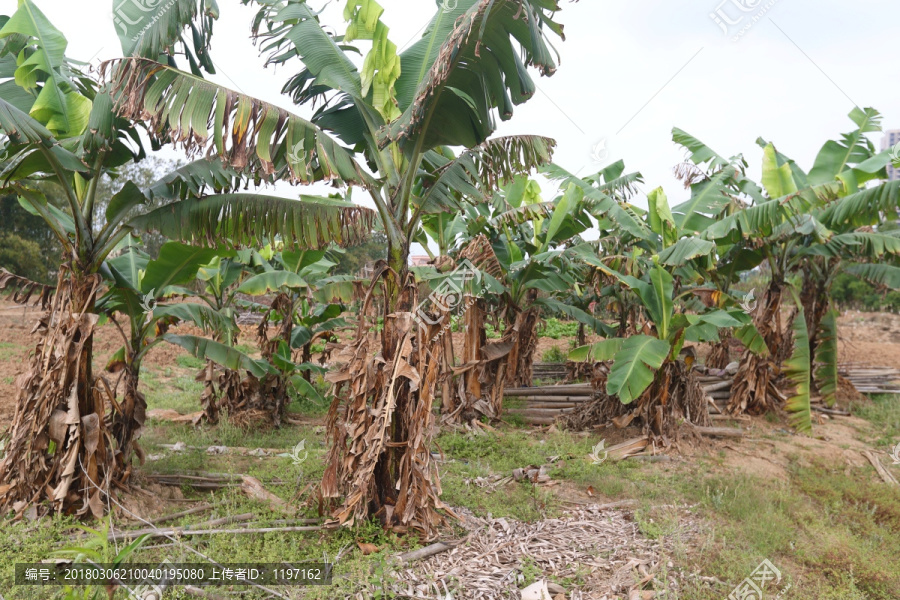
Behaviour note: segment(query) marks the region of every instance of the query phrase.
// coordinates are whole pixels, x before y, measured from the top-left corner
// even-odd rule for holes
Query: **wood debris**
[[[900,370],[891,367],[871,366],[854,363],[843,363],[838,366],[839,375],[849,380],[858,391],[865,394],[900,394]]]
[[[452,548],[440,547],[439,552],[410,565],[401,566],[395,576],[398,580],[391,591],[400,595],[423,598],[446,597],[442,585],[447,585],[453,597],[477,600],[516,597],[514,590],[526,588],[522,574],[523,564],[533,564],[543,571],[546,579],[562,580],[575,577],[576,572],[590,572],[584,584],[577,589],[560,590],[557,585],[550,591],[552,599],[563,593],[565,598],[627,598],[632,589],[640,589],[642,580],[648,587],[658,568],[665,564],[666,540],[649,540],[641,535],[636,524],[621,511],[609,510],[597,505],[582,506],[560,518],[547,519],[532,523],[524,523],[508,518],[475,518],[463,508],[456,511],[462,515],[462,525],[470,531],[468,539]]]

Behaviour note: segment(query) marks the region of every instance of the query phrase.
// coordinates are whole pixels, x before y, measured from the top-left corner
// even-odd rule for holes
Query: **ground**
[[[197,561],[183,543],[220,562],[265,562],[333,559],[339,555],[334,586],[279,589],[286,598],[350,598],[395,597],[446,598],[440,585],[448,585],[453,598],[518,598],[516,590],[542,579],[564,588],[567,598],[722,600],[766,559],[781,572],[781,580],[769,582],[767,597],[819,600],[894,599],[900,585],[900,490],[885,485],[860,451],[875,450],[887,468],[900,477],[887,452],[900,441],[900,403],[892,396],[852,403],[853,417],[837,417],[816,423],[811,436],[794,435],[784,414],[717,424],[747,429],[745,438],[727,440],[682,438],[677,451],[650,460],[638,458],[594,464],[587,456],[602,438],[612,445],[635,433],[610,429],[581,433],[500,424],[496,432],[443,431],[437,439],[444,501],[460,514],[439,534],[439,539],[467,539],[458,549],[400,569],[394,557],[429,541],[388,532],[371,523],[330,531],[227,534],[147,542],[134,560],[157,563],[166,558]],[[140,527],[135,515],[149,521],[205,503],[213,504],[209,511],[165,523],[166,527],[193,525],[213,518],[253,513],[254,528],[282,519],[317,518],[314,487],[322,472],[324,407],[294,402],[291,407],[291,423],[280,429],[246,431],[228,424],[201,428],[152,418],[141,442],[149,460],[138,470],[138,491],[120,495],[111,520],[116,529]],[[5,600],[59,597],[37,588],[12,586],[13,563],[46,559],[61,548],[85,544],[72,539],[74,522],[68,518],[45,518],[37,522],[4,522],[0,546],[0,596]],[[150,352],[141,385],[151,407],[189,413],[197,410],[200,386],[193,378],[199,363],[174,348],[161,346]],[[841,317],[841,361],[900,367],[900,318],[893,315],[849,313]],[[29,334],[38,313],[0,304],[0,432],[8,426],[14,409],[15,382],[35,341]],[[271,492],[288,503],[288,510],[271,501],[251,500],[233,483],[213,491],[159,484],[160,476],[191,473],[244,474],[257,478]],[[121,342],[113,327],[103,326],[96,342],[95,364],[99,370]],[[513,469],[545,465],[549,482],[513,481]],[[259,590],[214,588],[217,597],[277,598]],[[552,346],[568,349],[569,340],[541,338],[538,355]],[[288,456],[299,441],[306,440],[301,462]],[[630,596],[627,590],[641,582],[642,595]],[[165,599],[191,597],[179,588]],[[253,345],[248,334],[240,343]]]

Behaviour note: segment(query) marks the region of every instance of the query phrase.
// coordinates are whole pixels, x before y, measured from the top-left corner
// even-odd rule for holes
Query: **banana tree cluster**
[[[154,229],[174,240],[201,245],[254,245],[278,232],[286,243],[307,249],[362,239],[371,230],[372,214],[364,208],[326,201],[292,200],[236,191],[244,182],[283,179],[313,181],[331,178],[339,167],[352,180],[344,159],[346,152],[324,134],[312,137],[314,146],[296,154],[289,167],[281,157],[281,170],[269,169],[271,144],[248,153],[244,135],[251,120],[246,101],[211,86],[191,96],[193,110],[168,105],[162,116],[151,101],[145,108],[142,96],[126,88],[156,82],[151,91],[159,103],[161,87],[201,81],[199,66],[192,75],[178,71],[170,55],[179,44],[193,57],[206,51],[212,19],[218,14],[214,3],[178,0],[164,18],[143,29],[135,40],[123,38],[123,49],[133,57],[107,66],[98,77],[81,72],[78,63],[67,58],[65,37],[30,0],[20,0],[14,14],[0,17],[0,141],[5,159],[0,177],[3,193],[15,193],[24,209],[43,218],[64,249],[55,293],[39,332],[40,340],[17,400],[17,409],[4,458],[0,462],[0,509],[21,513],[30,503],[46,500],[51,510],[98,515],[103,512],[103,497],[114,482],[125,486],[130,472],[130,432],[137,431],[136,422],[140,402],[121,404],[96,380],[91,364],[94,332],[99,319],[97,303],[106,288],[100,269],[127,236]],[[204,108],[193,100],[209,102],[226,96],[232,110],[217,112],[230,126],[219,123],[218,140],[231,128],[241,150],[223,148],[170,173],[146,190],[126,180],[101,212],[97,196],[101,177],[118,178],[117,168],[147,156],[139,132],[141,118],[155,113],[149,130],[154,148],[179,141],[179,135]],[[316,132],[312,125],[263,103],[254,105],[291,123],[294,132]],[[52,185],[66,201],[62,209],[48,203],[39,185]],[[182,39],[182,32],[194,26],[194,53]],[[211,136],[204,120],[202,133],[188,136],[193,143]],[[144,80],[130,79],[143,66]],[[289,152],[282,140],[280,157]]]
[[[573,423],[580,426],[585,419],[609,419],[621,428],[635,422],[665,444],[678,435],[679,425],[684,422],[704,427],[709,423],[706,399],[692,370],[691,361],[680,359],[686,343],[716,343],[722,329],[731,329],[756,352],[765,351],[749,316],[734,306],[727,308],[725,302],[704,301],[700,298],[714,298],[705,284],[707,273],[713,266],[714,243],[693,237],[691,217],[705,188],[696,189],[688,202],[671,208],[663,189],[657,188],[648,194],[648,210],[642,214],[646,228],[637,236],[629,234],[616,242],[616,254],[600,253],[606,247],[602,241],[577,246],[571,250],[581,260],[601,273],[599,296],[616,298],[617,305],[630,307],[627,331],[617,331],[617,336],[573,350],[570,360],[611,363],[602,394],[574,416]]]

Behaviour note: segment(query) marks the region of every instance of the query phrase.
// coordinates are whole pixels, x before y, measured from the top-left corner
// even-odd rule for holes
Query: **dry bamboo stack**
[[[579,383],[577,384],[541,386],[521,388],[505,388],[504,398],[515,398],[521,401],[506,410],[507,414],[516,415],[528,424],[545,425],[554,423],[557,418],[572,411],[581,403],[591,399],[593,392],[589,383]],[[893,393],[900,394],[900,370],[887,367],[875,367],[853,364],[841,364],[838,372],[846,378],[862,393]],[[733,370],[707,370],[703,367],[697,367],[697,377],[708,398],[711,415],[724,415],[730,398],[733,379]],[[538,373],[537,367],[534,379],[544,379]],[[564,372],[566,365],[559,365]]]
[[[557,363],[535,362],[533,366],[532,376],[534,380],[546,381],[551,380],[562,380],[566,378],[567,374],[567,370],[566,363]]]
[[[544,386],[521,388],[505,388],[504,393],[504,398],[517,398],[523,401],[522,406],[516,406],[507,410],[509,414],[518,415],[525,423],[543,425],[553,423],[558,417],[574,410],[577,405],[591,399],[593,391],[589,383],[577,384]]]
[[[841,363],[838,368],[839,374],[851,382],[858,391],[865,394],[900,394],[900,371],[891,367],[878,367],[855,363]]]

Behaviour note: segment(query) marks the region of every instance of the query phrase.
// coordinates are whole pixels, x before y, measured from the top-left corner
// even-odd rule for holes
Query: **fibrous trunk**
[[[443,422],[452,424],[469,423],[483,416],[492,419],[499,418],[502,408],[507,356],[512,345],[506,338],[494,343],[488,343],[486,338],[484,300],[468,296],[465,304],[466,310],[464,318],[465,330],[462,364],[458,367],[445,369],[443,387],[450,390],[450,400],[442,403]]]
[[[591,380],[595,390],[593,399],[585,403],[565,418],[564,425],[572,429],[587,429],[610,422],[618,428],[624,428],[637,423],[642,429],[643,433],[652,437],[664,446],[678,439],[680,423],[685,422],[700,426],[709,426],[710,422],[707,402],[702,387],[693,370],[682,361],[667,361],[656,373],[653,382],[637,400],[628,405],[622,404],[617,397],[607,395],[605,388],[607,368],[602,364],[595,365],[595,375]]]
[[[730,348],[733,338],[729,330],[720,330],[720,339],[718,343],[714,344],[705,362],[706,366],[713,369],[725,369],[730,362]]]
[[[523,387],[533,385],[533,370],[534,354],[537,344],[537,328],[540,312],[538,308],[532,305],[537,296],[536,290],[530,290],[526,302],[530,307],[517,313],[514,320],[507,329],[512,335],[511,340],[513,344],[507,359],[506,384],[513,387]]]
[[[831,306],[830,298],[828,292],[828,285],[825,279],[816,277],[812,270],[808,268],[804,271],[803,283],[800,296],[800,300],[804,311],[809,339],[810,356],[814,357],[819,343],[818,336],[822,321]],[[829,270],[838,268],[837,261],[832,261],[828,266]]]
[[[111,423],[112,435],[116,442],[114,453],[117,470],[122,473],[121,480],[127,480],[131,473],[131,454],[136,453],[142,464],[144,459],[143,452],[137,442],[141,435],[146,417],[147,404],[144,395],[138,390],[140,369],[140,360],[127,364],[123,373],[124,393],[121,402],[117,402],[116,410],[111,414]]]
[[[429,325],[417,323],[412,312],[417,302],[417,288],[412,277],[384,266],[376,275],[361,314],[366,314],[376,286],[383,285],[385,302],[384,326],[379,338],[369,335],[363,318],[355,340],[347,345],[336,358],[339,366],[325,377],[334,384],[335,397],[327,416],[327,435],[331,443],[321,484],[321,497],[333,507],[332,514],[339,522],[350,524],[371,516],[377,517],[387,526],[400,530],[412,527],[429,535],[445,520],[439,509],[446,509],[439,498],[441,490],[437,471],[432,461],[430,450],[434,429],[432,406],[435,387],[442,370],[442,345],[436,338],[442,324]]]
[[[100,276],[75,273],[65,264],[60,270],[56,293],[48,311],[35,328],[41,334],[28,371],[17,380],[18,391],[16,410],[4,457],[0,463],[0,512],[13,511],[20,515],[30,504],[39,503],[59,513],[102,516],[105,498],[112,483],[122,483],[123,472],[115,467],[129,463],[125,452],[130,444],[117,449],[106,418],[108,391],[105,386],[96,386],[91,367],[93,334],[98,318],[93,309],[100,281]]]
[[[733,414],[749,413],[755,415],[763,414],[773,408],[779,401],[779,396],[775,393],[773,378],[778,358],[783,352],[784,339],[780,313],[783,291],[783,282],[772,280],[765,293],[763,306],[758,310],[755,323],[770,352],[769,356],[760,356],[749,351],[745,351],[735,375],[728,410]]]

